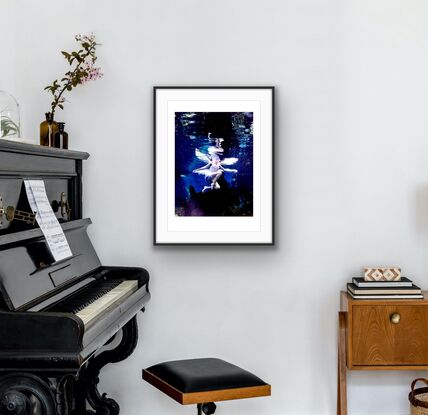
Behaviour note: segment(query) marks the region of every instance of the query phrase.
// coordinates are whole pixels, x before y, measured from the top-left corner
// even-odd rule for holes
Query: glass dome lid
[[[19,105],[15,98],[10,94],[4,91],[0,91],[0,138],[11,139],[20,137],[20,116]]]

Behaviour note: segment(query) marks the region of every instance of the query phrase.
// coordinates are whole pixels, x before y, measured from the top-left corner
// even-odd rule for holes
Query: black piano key
[[[107,293],[120,284],[123,280],[103,280],[93,284],[79,291],[72,296],[67,298],[62,302],[49,309],[49,311],[63,312],[67,312],[75,314],[77,313]]]

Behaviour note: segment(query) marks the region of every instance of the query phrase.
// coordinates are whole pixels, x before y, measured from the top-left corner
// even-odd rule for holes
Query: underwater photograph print
[[[253,112],[175,112],[175,216],[223,216],[244,217],[253,216]]]

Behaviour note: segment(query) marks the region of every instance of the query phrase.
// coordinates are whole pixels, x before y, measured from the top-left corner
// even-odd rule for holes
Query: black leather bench
[[[214,413],[216,408],[214,402],[219,401],[266,396],[271,396],[271,386],[253,374],[237,366],[220,359],[212,358],[201,358],[197,359],[182,360],[160,363],[143,370],[143,379],[183,405],[197,404],[198,415]]]

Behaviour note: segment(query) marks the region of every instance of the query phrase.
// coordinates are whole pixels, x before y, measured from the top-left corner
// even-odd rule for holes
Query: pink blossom
[[[102,77],[104,75],[103,74],[100,67],[94,67],[94,60],[88,60],[90,61],[86,61],[82,66],[82,69],[86,72],[86,76],[82,78],[80,84],[84,84],[90,81],[94,81]]]

